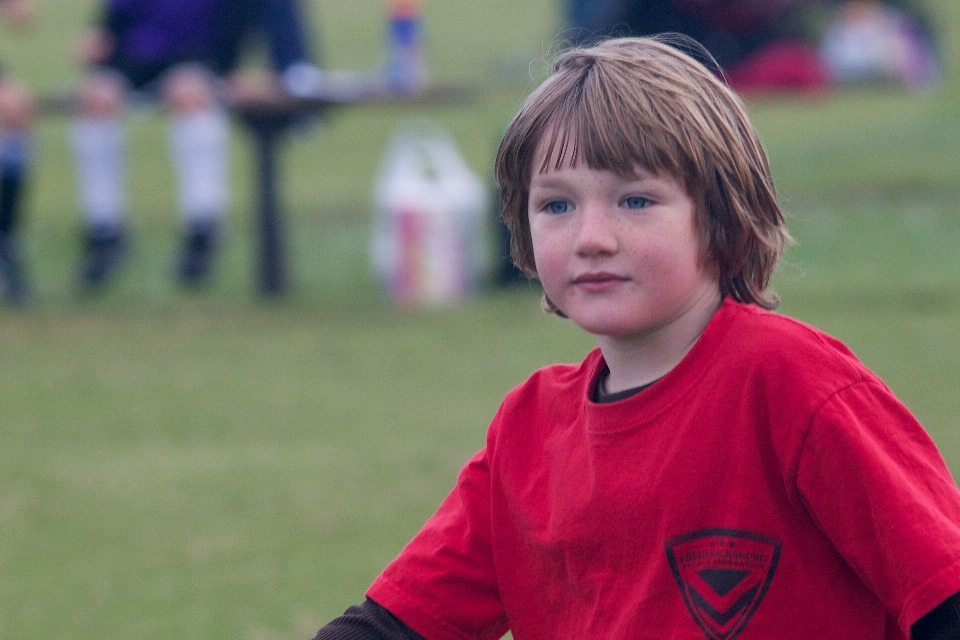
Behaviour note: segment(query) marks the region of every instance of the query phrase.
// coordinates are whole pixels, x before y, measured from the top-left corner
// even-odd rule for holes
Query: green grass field
[[[103,298],[82,301],[74,294],[78,223],[64,120],[44,119],[38,133],[37,170],[30,198],[27,248],[38,299],[28,311],[0,310],[0,639],[93,638],[301,640],[353,602],[439,503],[463,461],[482,444],[486,426],[504,393],[543,363],[580,360],[593,341],[572,325],[540,313],[536,286],[486,294],[458,308],[400,312],[383,303],[370,278],[367,255],[372,183],[391,131],[411,118],[430,117],[451,130],[475,171],[488,178],[499,133],[556,46],[557,11],[550,0],[427,1],[428,59],[434,77],[482,86],[481,97],[467,107],[373,108],[336,113],[323,127],[291,139],[285,147],[283,192],[293,263],[294,292],[282,301],[264,302],[255,295],[252,221],[254,196],[249,141],[239,128],[234,136],[234,198],[226,253],[214,287],[202,294],[184,295],[171,282],[176,209],[162,119],[145,115],[131,120],[131,191],[135,254],[121,280]],[[776,280],[785,312],[818,325],[846,341],[916,413],[936,439],[955,475],[960,475],[960,148],[960,5],[953,0],[930,0],[945,38],[946,80],[933,95],[906,95],[890,90],[858,90],[818,100],[776,99],[747,105],[767,147],[796,242]],[[0,57],[42,93],[64,87],[78,72],[69,59],[70,39],[90,20],[92,0],[41,0],[38,26],[31,34],[0,33]],[[331,68],[374,67],[382,58],[381,0],[307,0]]]

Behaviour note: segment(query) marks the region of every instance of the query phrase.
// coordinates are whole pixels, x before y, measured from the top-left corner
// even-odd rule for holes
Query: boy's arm
[[[955,640],[960,638],[960,591],[947,599],[915,623],[911,628],[911,640]]]
[[[897,621],[904,635],[919,638],[948,622],[957,612],[955,595],[960,587],[960,491],[934,443],[913,415],[880,382],[868,381],[843,389],[821,406],[805,437],[796,472],[796,485],[813,519],[856,573]]]
[[[386,609],[368,598],[363,604],[349,607],[342,616],[334,620],[319,630],[314,640],[425,640]]]

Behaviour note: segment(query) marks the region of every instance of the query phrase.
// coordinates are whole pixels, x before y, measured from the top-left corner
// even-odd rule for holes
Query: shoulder
[[[545,429],[549,430],[576,419],[582,412],[587,401],[589,389],[602,364],[602,357],[598,349],[594,349],[579,364],[553,364],[537,370],[523,382],[507,393],[495,418],[491,435],[495,432],[501,435],[505,432],[514,432],[519,430],[526,439],[536,430]]]
[[[500,475],[506,474],[511,477],[543,464],[544,451],[557,446],[568,447],[570,443],[558,446],[558,439],[565,442],[567,438],[578,439],[578,434],[583,432],[583,422],[589,410],[588,391],[603,362],[599,350],[595,348],[580,364],[554,364],[539,369],[506,395],[488,429],[485,452],[486,463]]]
[[[747,361],[758,361],[772,368],[788,367],[792,371],[801,373],[810,369],[821,374],[825,368],[835,370],[837,374],[858,378],[870,374],[854,353],[840,340],[809,324],[785,315],[764,310],[754,306],[733,303],[732,313],[734,317],[728,339]]]
[[[720,310],[704,338],[713,330],[712,349],[717,363],[716,372],[729,382],[734,380],[741,389],[750,389],[777,402],[797,403],[811,410],[842,389],[863,383],[884,386],[877,376],[871,372],[843,342],[819,329],[796,319],[753,306],[727,301]]]
[[[553,364],[539,369],[523,382],[508,393],[504,402],[505,406],[513,407],[543,402],[555,402],[561,399],[585,399],[591,382],[601,366],[602,358],[599,349],[593,349],[585,358],[583,362],[574,364]]]

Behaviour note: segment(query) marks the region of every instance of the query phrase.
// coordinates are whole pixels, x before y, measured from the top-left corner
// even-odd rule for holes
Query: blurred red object
[[[826,92],[832,86],[832,75],[816,48],[802,41],[785,40],[776,42],[761,49],[741,62],[725,70],[724,75],[727,82],[736,91],[744,95],[751,95],[777,93],[796,93],[816,95]]]

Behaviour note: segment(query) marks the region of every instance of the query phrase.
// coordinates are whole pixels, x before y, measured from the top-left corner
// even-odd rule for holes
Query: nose
[[[616,253],[618,246],[618,237],[616,231],[616,221],[600,203],[588,203],[581,208],[575,245],[575,249],[578,255],[585,256],[590,256]]]

